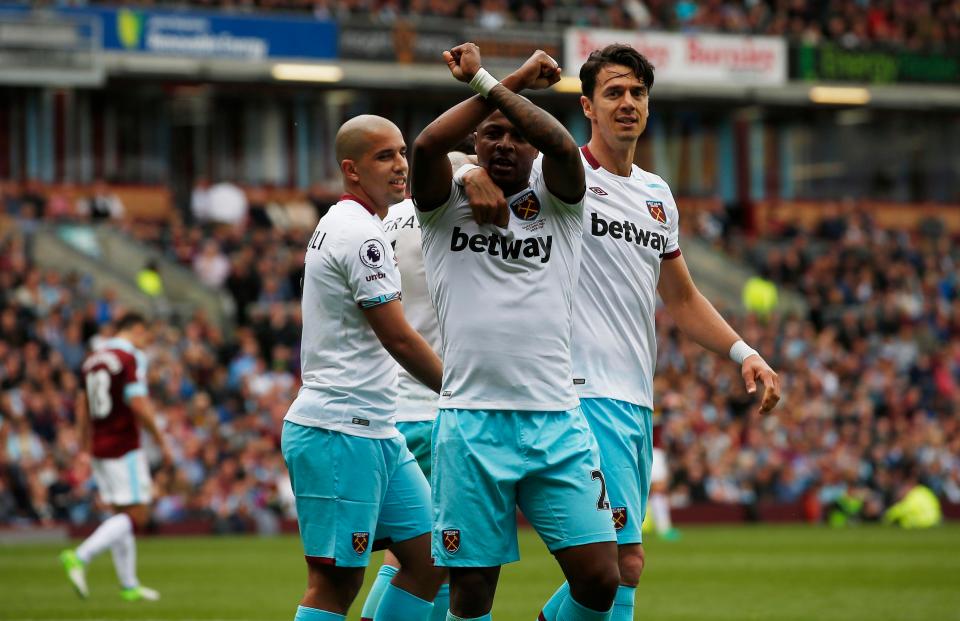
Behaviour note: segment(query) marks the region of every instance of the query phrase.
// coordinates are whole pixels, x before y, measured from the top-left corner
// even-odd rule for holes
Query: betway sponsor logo
[[[516,239],[505,237],[495,233],[489,235],[475,234],[471,236],[463,232],[460,227],[455,227],[452,234],[450,250],[456,252],[467,250],[480,254],[484,253],[507,260],[516,260],[522,258],[539,258],[541,263],[546,263],[550,260],[552,245],[552,234],[545,237],[531,237],[524,239]]]
[[[598,237],[609,236],[615,239],[620,239],[661,252],[666,248],[667,237],[661,234],[642,229],[629,220],[619,221],[608,221],[600,217],[594,211],[591,215],[591,234]]]

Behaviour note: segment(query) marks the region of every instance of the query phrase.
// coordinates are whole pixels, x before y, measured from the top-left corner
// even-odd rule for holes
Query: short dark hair
[[[121,332],[140,324],[145,325],[147,324],[147,320],[142,314],[135,312],[128,312],[117,321],[115,327],[117,332]]]
[[[645,56],[629,45],[616,43],[607,46],[600,50],[594,50],[580,69],[580,78],[583,95],[592,99],[596,84],[597,75],[603,67],[610,65],[622,65],[632,69],[636,77],[642,81],[648,91],[652,89],[654,81],[654,66]]]

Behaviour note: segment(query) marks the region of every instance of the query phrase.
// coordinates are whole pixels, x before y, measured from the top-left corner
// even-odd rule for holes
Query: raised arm
[[[543,168],[544,180],[548,188],[554,195],[567,202],[573,203],[581,200],[585,191],[584,172],[578,146],[570,134],[556,118],[527,99],[513,92],[501,83],[495,85],[495,80],[482,68],[479,48],[471,42],[460,46],[451,51],[451,58],[457,65],[450,68],[457,79],[467,82],[482,94],[488,88],[486,94],[487,100],[499,109],[523,134],[526,140],[544,154]],[[558,77],[560,70],[549,56],[544,54],[553,71],[550,75]]]
[[[411,192],[419,211],[431,211],[444,203],[449,196],[453,169],[447,154],[467,136],[476,129],[477,125],[497,108],[494,104],[478,94],[453,107],[425,128],[414,141],[411,177]],[[508,76],[501,83],[503,90],[510,92],[531,88],[545,88],[559,80],[559,72],[550,56],[539,50],[527,60],[519,69]],[[461,57],[462,49],[473,44],[464,44],[444,53],[444,57],[451,71],[457,79],[463,81],[458,62]]]

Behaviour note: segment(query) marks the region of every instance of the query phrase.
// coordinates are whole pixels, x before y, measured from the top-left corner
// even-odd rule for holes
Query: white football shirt
[[[412,201],[408,199],[391,207],[383,223],[387,237],[393,246],[401,278],[404,313],[409,324],[420,333],[438,355],[441,348],[440,328],[435,310],[427,286],[421,241],[421,230]],[[396,422],[433,421],[437,414],[437,394],[409,374],[403,367],[398,365],[398,394]]]
[[[574,307],[573,342],[573,377],[579,396],[583,398],[613,398],[653,409],[653,380],[657,354],[655,315],[661,261],[679,257],[679,213],[670,189],[663,179],[634,165],[630,177],[620,176],[603,169],[585,146],[580,152],[584,162],[587,189],[583,215],[583,248],[581,272]],[[534,166],[534,175],[541,175],[541,162],[539,158]]]
[[[507,228],[475,224],[463,187],[453,182],[449,201],[432,212],[417,212],[422,226],[423,248],[428,285],[438,314],[442,336],[443,384],[439,405],[444,408],[533,411],[561,411],[576,408],[579,402],[572,383],[570,344],[573,298],[580,266],[582,226],[582,202],[567,204],[552,195],[539,177],[525,190],[507,198],[511,216]]]
[[[352,196],[344,195],[320,221],[309,241],[306,256],[302,300],[303,331],[301,346],[302,387],[284,419],[292,422],[370,438],[386,438],[398,435],[394,423],[396,395],[397,365],[381,344],[365,317],[362,310],[400,298],[401,285],[394,255],[378,216]]]

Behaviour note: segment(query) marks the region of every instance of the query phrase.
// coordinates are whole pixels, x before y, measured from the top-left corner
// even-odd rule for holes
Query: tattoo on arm
[[[556,118],[527,99],[514,93],[501,85],[490,90],[488,98],[506,117],[518,127],[528,141],[546,156],[558,158],[578,157],[576,143],[570,134]]]

